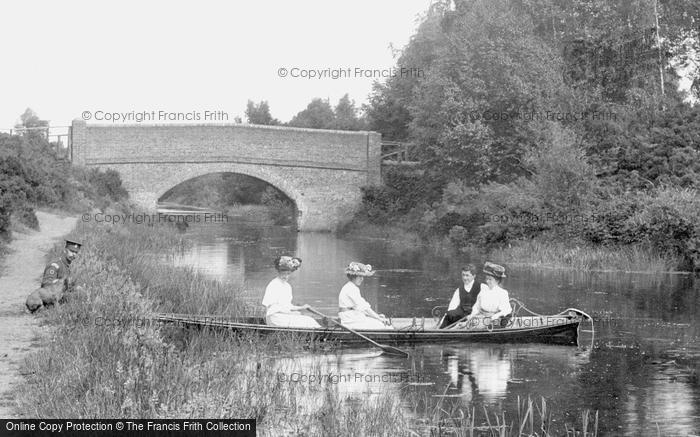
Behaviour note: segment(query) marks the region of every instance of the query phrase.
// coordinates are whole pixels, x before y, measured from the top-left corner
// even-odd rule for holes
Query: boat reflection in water
[[[500,408],[514,401],[519,395],[522,400],[532,395],[535,400],[542,396],[551,399],[556,398],[559,391],[588,359],[588,355],[575,348],[562,346],[503,344],[505,345],[457,344],[444,347],[436,346],[419,346],[409,350],[412,356],[408,359],[386,355],[375,349],[343,349],[337,354],[321,354],[269,359],[265,366],[273,371],[278,382],[295,395],[298,405],[314,410],[329,401],[329,393],[336,399],[353,399],[364,402],[384,396],[400,401],[406,413],[413,417],[429,416],[438,403],[448,412],[454,407],[476,408],[481,414],[482,406]],[[539,375],[543,370],[547,376],[542,379]]]
[[[557,398],[564,386],[570,385],[571,377],[581,370],[590,359],[589,351],[565,346],[504,344],[500,345],[469,344],[439,349],[427,346],[423,352],[427,356],[438,356],[440,370],[431,370],[432,363],[426,362],[425,371],[446,376],[436,380],[437,387],[443,387],[442,392],[446,402],[462,407],[496,406],[501,407],[512,402],[530,397],[537,399],[541,396],[550,399]]]
[[[457,349],[447,349],[443,351],[443,358],[446,362],[447,373],[450,378],[451,385],[446,394],[450,395],[455,389],[464,401],[471,401],[474,394],[479,394],[487,403],[504,398],[507,392],[507,384],[511,377],[512,363],[506,351],[500,347],[483,347],[476,349],[461,350]]]

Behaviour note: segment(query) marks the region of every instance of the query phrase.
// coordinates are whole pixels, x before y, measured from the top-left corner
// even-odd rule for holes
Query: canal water
[[[508,423],[517,419],[518,401],[530,397],[540,408],[543,397],[553,417],[552,427],[563,432],[565,423],[580,425],[582,411],[599,411],[599,435],[698,435],[700,430],[700,279],[689,275],[656,275],[613,273],[598,273],[535,269],[506,265],[509,274],[502,286],[534,312],[552,314],[573,306],[594,316],[596,333],[582,332],[580,348],[571,346],[504,344],[428,345],[411,348],[412,360],[393,358],[371,349],[350,349],[338,354],[307,357],[316,370],[311,376],[304,358],[277,361],[280,380],[290,384],[312,384],[320,377],[337,386],[341,395],[362,400],[382,392],[395,392],[411,415],[427,416],[437,403],[448,412],[456,408],[476,409],[477,424],[485,421],[484,407],[490,411],[505,411]],[[346,280],[342,270],[352,260],[371,264],[378,274],[362,283],[362,293],[377,311],[391,317],[416,317],[418,323],[435,324],[430,311],[436,306],[447,305],[459,282],[460,266],[470,260],[479,266],[485,260],[433,255],[420,247],[357,235],[341,238],[326,233],[297,233],[293,227],[267,226],[239,221],[235,224],[192,224],[183,233],[195,242],[192,248],[176,260],[176,264],[190,266],[207,275],[244,290],[244,297],[259,308],[265,286],[275,275],[272,259],[279,254],[292,254],[303,258],[302,268],[291,277],[296,304],[308,303],[326,313],[336,316],[338,292]]]

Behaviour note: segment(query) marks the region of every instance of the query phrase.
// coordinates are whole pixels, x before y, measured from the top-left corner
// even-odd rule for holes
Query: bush
[[[32,228],[39,227],[33,208],[45,206],[70,209],[91,207],[97,204],[103,208],[112,203],[126,199],[129,195],[123,187],[118,173],[114,170],[84,169],[76,167],[58,159],[46,140],[37,136],[22,137],[0,134],[0,235],[9,236],[10,219],[12,215],[22,223]]]
[[[17,214],[17,218],[19,222],[32,229],[39,230],[39,223],[34,210],[32,207],[26,205],[20,209]]]
[[[697,216],[700,209],[700,196],[695,190],[672,187],[664,187],[653,192],[614,196],[597,206],[592,220],[585,224],[583,234],[587,240],[597,244],[610,245],[644,243],[659,254],[671,257],[678,257],[682,260],[680,268],[691,269],[700,265],[700,221]]]
[[[369,186],[361,188],[362,196],[362,207],[360,214],[366,217],[370,223],[379,224],[387,224],[390,219],[395,218],[399,209],[399,195],[398,191],[390,187],[380,186]]]
[[[365,217],[372,224],[386,224],[400,216],[408,215],[414,208],[422,208],[427,204],[439,199],[445,184],[439,175],[435,176],[411,169],[396,168],[388,168],[383,176],[384,185],[362,187],[362,208],[358,215]]]
[[[682,189],[675,187],[662,187],[653,193],[643,196],[639,201],[644,207],[631,218],[631,222],[637,226],[637,231],[656,250],[663,254],[676,255],[682,258],[682,264],[679,268],[688,269],[700,267],[700,220],[697,215],[700,210],[700,193],[692,189]]]
[[[118,172],[112,169],[108,169],[104,171],[95,168],[88,171],[88,180],[100,198],[106,198],[116,202],[123,200],[128,198],[128,193],[122,185],[122,181]]]
[[[424,215],[424,223],[436,233],[443,235],[449,234],[452,241],[465,241],[484,246],[504,244],[514,240],[532,238],[544,232],[563,238],[577,237],[580,233],[580,223],[588,214],[588,206],[596,196],[597,186],[594,173],[577,145],[573,134],[562,128],[552,128],[546,132],[542,150],[531,152],[526,160],[534,172],[530,178],[521,177],[508,184],[493,182],[474,188],[462,183],[451,183],[444,189],[441,201],[434,205],[433,210]]]
[[[628,193],[629,194],[614,196],[600,201],[594,208],[593,212],[584,223],[582,230],[582,234],[585,239],[593,243],[605,245],[618,244],[631,244],[640,242],[644,239],[638,232],[638,227],[629,220],[644,206],[640,202],[641,199],[636,194]]]

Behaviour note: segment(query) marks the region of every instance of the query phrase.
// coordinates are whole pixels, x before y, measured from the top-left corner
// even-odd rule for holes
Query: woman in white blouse
[[[297,311],[308,309],[310,305],[296,306],[292,304],[292,288],[288,281],[291,274],[301,266],[301,258],[286,256],[280,256],[275,260],[274,265],[278,273],[277,277],[270,281],[266,288],[262,303],[266,308],[266,323],[273,326],[286,327],[317,328],[321,327],[314,319]]]
[[[361,296],[359,287],[363,281],[365,277],[374,275],[371,265],[355,262],[351,262],[348,266],[345,271],[348,281],[342,288],[339,295],[339,316],[341,324],[352,329],[366,330],[375,329],[393,329],[384,315],[379,314],[372,310],[370,304]]]
[[[506,276],[504,267],[487,261],[484,266],[485,280],[486,284],[481,284],[481,288],[469,318],[471,322],[469,326],[475,326],[473,321],[483,322],[484,325],[493,324],[500,324],[502,327],[508,320],[512,312],[512,308],[510,304],[508,292],[499,285]]]

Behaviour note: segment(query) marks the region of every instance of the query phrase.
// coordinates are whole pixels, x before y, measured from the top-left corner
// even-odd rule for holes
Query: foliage
[[[386,87],[377,87],[371,101],[379,106],[367,110],[372,124],[393,136],[404,137],[421,146],[421,160],[428,169],[438,170],[453,180],[462,180],[474,185],[492,180],[507,182],[525,174],[522,161],[529,148],[534,147],[543,121],[526,119],[520,115],[531,111],[555,110],[558,106],[556,97],[562,92],[563,82],[559,73],[561,61],[555,52],[536,35],[529,20],[522,17],[505,0],[487,1],[480,0],[466,4],[459,1],[454,11],[444,4],[430,10],[428,16],[398,61],[399,65],[419,65],[426,73],[414,79],[389,81]],[[402,132],[401,125],[388,129],[384,126],[389,118],[407,124],[401,110],[379,115],[386,107],[402,104],[409,114],[408,132]]]
[[[649,127],[631,126],[635,135],[628,134],[623,137],[615,157],[608,157],[612,160],[616,158],[616,164],[610,175],[620,183],[624,183],[625,179],[641,180],[647,185],[669,184],[685,187],[700,188],[700,107],[687,108],[684,104],[674,108],[659,115]]]
[[[672,187],[663,187],[648,193],[615,196],[599,204],[593,219],[584,228],[584,235],[591,242],[608,245],[621,243],[625,244],[644,243],[660,254],[680,258],[681,262],[680,268],[691,269],[695,266],[700,266],[700,222],[697,215],[700,210],[700,194],[695,190]]]
[[[353,131],[366,129],[366,124],[364,119],[358,118],[358,111],[353,100],[350,100],[349,95],[346,93],[339,101],[334,110],[334,120],[331,125],[332,129]]]
[[[102,171],[98,169],[88,170],[73,166],[57,157],[53,149],[43,135],[12,135],[0,134],[0,235],[7,238],[9,234],[10,219],[13,215],[23,224],[36,228],[38,224],[34,211],[35,207],[56,207],[70,210],[99,206],[103,207],[110,203],[124,200],[129,196],[122,186],[118,173],[112,170]],[[43,121],[28,109],[22,117],[23,124],[27,126],[42,125]]]
[[[31,140],[39,140],[46,139],[46,134],[48,131],[49,121],[40,119],[39,117],[31,108],[27,108],[24,113],[20,117],[20,123],[15,125],[15,129],[21,132],[22,136]]]
[[[113,202],[118,202],[127,198],[128,198],[128,193],[122,185],[122,181],[118,172],[114,170],[110,169],[103,171],[99,169],[90,169],[88,172],[88,181],[94,188],[97,194],[101,198],[106,198]]]
[[[395,77],[375,86],[365,111],[371,127],[389,138],[415,143],[425,182],[437,177],[443,190],[432,190],[418,202],[412,202],[413,191],[396,189],[389,184],[364,190],[363,218],[375,223],[400,223],[409,228],[418,222],[431,234],[448,237],[458,248],[474,244],[491,247],[533,240],[601,245],[639,247],[682,262],[687,269],[696,264],[698,212],[684,213],[687,204],[696,205],[697,194],[677,195],[675,190],[686,188],[695,194],[700,180],[700,108],[683,103],[686,95],[679,91],[680,71],[696,85],[700,82],[700,32],[697,27],[700,11],[698,3],[631,0],[625,2],[540,0],[452,1],[434,1],[408,45],[401,51],[396,66],[420,67],[425,73],[417,77]]]
[[[362,201],[363,207],[360,214],[366,215],[370,223],[380,224],[386,223],[396,216],[406,214],[412,209],[423,203],[428,199],[434,198],[443,188],[441,182],[433,178],[426,178],[420,173],[410,170],[406,170],[399,168],[389,168],[384,175],[384,184],[380,186],[368,186],[362,188]]]
[[[506,184],[493,182],[474,188],[463,182],[451,182],[443,192],[441,201],[423,216],[424,224],[440,234],[449,233],[451,239],[459,245],[472,244],[490,245],[504,243],[521,238],[531,238],[545,231],[564,237],[578,233],[578,225],[589,212],[588,206],[595,193],[596,187],[593,171],[577,144],[571,132],[561,128],[554,127],[544,135],[545,140],[538,150],[531,152],[524,160],[533,175],[529,178],[523,177]]]
[[[319,98],[315,98],[308,104],[307,108],[295,115],[288,124],[289,126],[306,128],[321,129],[352,130],[350,131],[363,130],[367,128],[366,120],[358,115],[358,109],[346,93],[339,101],[335,108],[331,107],[329,100],[324,100]]]
[[[334,123],[335,115],[331,106],[328,100],[324,100],[320,98],[314,98],[307,106],[307,107],[292,118],[288,124],[289,126],[307,128],[320,129],[329,128]]]
[[[280,121],[271,116],[269,105],[267,101],[261,101],[256,105],[252,100],[248,100],[245,113],[248,123],[262,125],[277,125],[281,124]]]

